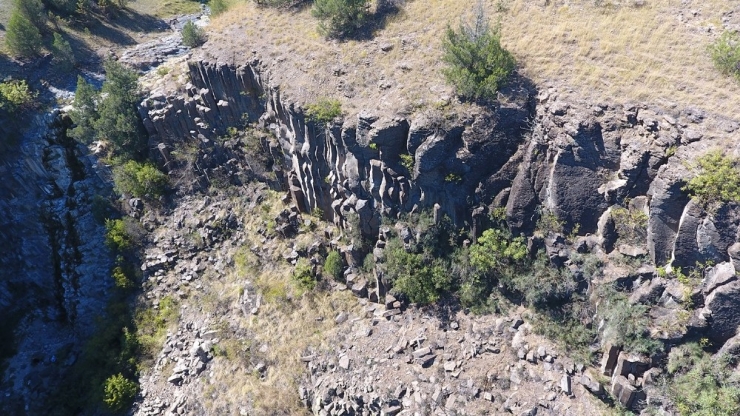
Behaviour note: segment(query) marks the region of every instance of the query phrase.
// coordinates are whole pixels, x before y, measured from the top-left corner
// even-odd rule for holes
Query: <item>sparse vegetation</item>
[[[456,31],[448,26],[443,38],[444,62],[449,65],[443,72],[448,82],[456,88],[458,94],[465,98],[475,100],[492,100],[515,68],[515,61],[513,57],[501,44],[500,27],[491,27],[482,5],[479,1],[476,12],[475,21],[473,25],[462,22]]]
[[[667,387],[667,392],[675,404],[679,414],[683,416],[730,416],[740,414],[740,381],[737,376],[732,374],[732,365],[730,357],[724,356],[717,358],[705,353],[699,344],[690,343],[674,348],[669,355],[668,371],[672,377]]]

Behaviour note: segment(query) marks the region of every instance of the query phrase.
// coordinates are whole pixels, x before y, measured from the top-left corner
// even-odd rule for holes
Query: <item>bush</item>
[[[42,45],[42,39],[38,28],[17,8],[12,13],[6,28],[6,44],[11,54],[18,57],[31,57],[36,55],[40,52]]]
[[[228,6],[227,0],[210,0],[208,3],[209,6],[211,11],[211,15],[216,16],[228,10],[229,4]]]
[[[139,247],[142,243],[146,233],[136,221],[130,218],[116,220],[108,219],[105,221],[106,231],[106,244],[112,249],[122,253]]]
[[[54,61],[60,69],[66,72],[70,71],[76,63],[75,57],[69,42],[62,37],[59,33],[54,33],[54,40],[52,45],[52,49],[54,57]]]
[[[37,94],[32,93],[24,80],[16,80],[0,83],[0,109],[5,109],[12,113],[21,110],[31,107],[34,103]]]
[[[448,66],[443,72],[448,82],[456,88],[458,94],[464,98],[476,100],[483,99],[494,99],[497,92],[515,68],[515,61],[511,54],[500,45],[500,28],[491,28],[481,6],[479,6],[474,27],[462,22],[457,31],[448,26],[443,39],[443,60]]]
[[[138,391],[138,384],[135,382],[126,378],[120,373],[110,377],[105,381],[104,394],[105,394],[104,401],[109,408],[115,412],[121,411],[129,407],[132,403]]]
[[[319,20],[319,31],[322,35],[339,38],[353,34],[358,29],[364,25],[368,17],[369,0],[316,0],[312,10],[312,15]]]
[[[674,376],[668,387],[669,396],[675,404],[679,414],[683,416],[727,416],[740,414],[740,383],[737,378],[731,375],[731,367],[727,356],[716,358],[704,353],[697,344],[688,344],[674,349],[669,356],[668,371]]]
[[[709,203],[723,203],[731,201],[740,201],[740,172],[736,167],[737,161],[731,158],[726,156],[720,151],[713,151],[703,156],[698,159],[698,167],[700,171],[696,176],[691,179],[683,189],[698,200],[702,204],[706,207]]]
[[[386,272],[393,284],[393,292],[407,296],[410,301],[422,305],[436,302],[444,292],[452,290],[452,277],[444,260],[419,253],[411,253],[406,250],[398,239],[393,239],[388,244],[385,250],[386,256]]]
[[[599,296],[602,300],[598,308],[600,317],[604,319],[603,339],[616,345],[621,345],[626,351],[643,354],[650,354],[661,349],[660,342],[651,338],[648,330],[649,320],[648,313],[650,307],[640,304],[631,304],[626,296],[610,286],[606,285],[600,288]]]
[[[314,277],[310,263],[304,258],[300,258],[296,264],[292,277],[302,287],[306,289],[311,290],[315,287],[316,283],[316,279]]]
[[[335,280],[341,279],[343,274],[343,263],[340,254],[336,251],[331,251],[327,256],[325,261],[323,270],[325,274],[331,277]]]
[[[122,194],[131,195],[138,198],[155,199],[163,195],[167,189],[168,183],[168,177],[153,165],[148,163],[141,164],[134,161],[129,161],[120,166],[115,168],[113,174],[116,191]]]
[[[200,27],[196,25],[191,21],[189,21],[184,24],[181,34],[182,34],[182,40],[183,44],[191,48],[193,48],[202,45],[206,40],[205,31]]]
[[[155,357],[161,348],[169,327],[179,319],[180,313],[180,307],[178,303],[174,298],[168,296],[161,298],[156,308],[152,307],[141,309],[137,314],[135,319],[137,331],[142,349],[142,353],[149,358]]]
[[[709,50],[712,59],[716,68],[725,75],[734,76],[740,79],[740,34],[735,31],[725,31],[714,43],[710,45]]]
[[[512,280],[513,288],[522,294],[527,304],[531,305],[538,308],[543,308],[552,304],[563,303],[569,300],[576,290],[577,285],[573,275],[568,268],[558,268],[552,265],[545,255],[541,251],[531,270],[529,270],[516,274]]]
[[[342,115],[341,104],[337,99],[321,99],[314,103],[306,105],[306,114],[310,120],[319,123],[327,123]]]

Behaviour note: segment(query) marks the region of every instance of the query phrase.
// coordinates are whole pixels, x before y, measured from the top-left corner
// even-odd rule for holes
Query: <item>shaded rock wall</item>
[[[44,395],[53,390],[55,382],[81,351],[82,343],[95,329],[96,318],[103,314],[112,280],[109,276],[113,260],[104,243],[105,227],[94,220],[91,207],[94,196],[111,192],[107,177],[99,175],[95,160],[84,147],[64,137],[64,127],[57,111],[35,116],[15,147],[5,154],[0,162],[0,236],[3,242],[0,248],[0,312],[3,317],[2,342],[4,346],[12,344],[17,352],[7,359],[0,383],[0,414],[24,414],[18,408],[34,414]],[[62,349],[67,355],[57,361],[55,355]]]

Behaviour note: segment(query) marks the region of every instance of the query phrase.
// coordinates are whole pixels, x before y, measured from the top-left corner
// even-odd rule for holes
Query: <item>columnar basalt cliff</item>
[[[385,238],[381,218],[399,218],[403,213],[433,210],[435,219],[446,214],[455,224],[468,227],[474,240],[488,224],[489,214],[504,215],[513,234],[527,236],[531,253],[543,245],[551,264],[568,267],[573,273],[584,273],[572,259],[581,254],[591,255],[604,266],[587,281],[589,295],[597,285],[613,284],[629,296],[630,302],[647,306],[653,324],[652,337],[668,345],[697,335],[728,351],[737,349],[740,320],[740,253],[740,206],[732,202],[707,208],[690,197],[684,187],[694,173],[691,162],[712,149],[729,149],[740,132],[738,123],[693,109],[664,109],[642,105],[591,104],[551,86],[538,90],[522,78],[512,82],[493,105],[440,106],[407,114],[388,114],[366,110],[326,124],[315,122],[260,70],[259,62],[237,66],[199,61],[188,63],[189,82],[182,91],[169,95],[153,94],[141,103],[140,112],[162,164],[167,167],[170,153],[187,141],[221,142],[237,128],[252,122],[274,133],[268,151],[277,162],[271,166],[282,190],[287,191],[297,212],[318,212],[341,227],[359,227],[367,239],[378,241],[372,254],[382,261]],[[640,410],[653,390],[643,377],[648,367],[641,360],[604,346],[610,363],[601,373],[613,377],[609,392],[625,406]],[[678,279],[665,277],[671,270],[699,266],[706,279],[689,288],[690,308],[684,309],[687,288]],[[342,405],[320,389],[309,388],[300,394],[315,412]],[[363,283],[350,289],[359,296],[381,301],[388,286],[376,268],[377,292],[371,293]],[[580,379],[585,388],[598,396],[603,395],[602,385],[584,372]],[[352,247],[345,247],[350,268],[362,261]],[[678,325],[673,318],[679,311],[689,315]],[[336,385],[349,382],[339,374]]]
[[[530,234],[544,211],[564,222],[566,232],[577,230],[580,235],[597,235],[608,253],[610,246],[610,207],[628,205],[649,215],[646,247],[656,264],[692,265],[697,261],[728,261],[727,249],[735,242],[735,206],[729,204],[711,215],[690,201],[683,187],[689,175],[687,159],[732,140],[739,126],[733,121],[711,117],[696,109],[666,111],[652,107],[585,103],[553,88],[539,92],[523,80],[514,82],[501,95],[499,102],[490,108],[473,107],[469,114],[454,117],[432,109],[407,116],[389,116],[363,112],[341,124],[320,125],[308,119],[299,105],[282,99],[280,89],[260,73],[258,62],[237,66],[199,61],[188,63],[190,81],[182,94],[149,96],[139,108],[155,148],[176,148],[183,139],[212,140],[227,133],[227,128],[254,121],[274,132],[284,159],[284,183],[301,211],[320,209],[337,223],[350,212],[358,213],[366,235],[376,234],[380,215],[393,217],[400,213],[440,206],[442,211],[458,224],[473,223],[473,212],[480,207],[506,207],[507,221],[514,232]],[[403,163],[403,155],[411,155],[413,163]]]
[[[491,203],[494,197],[512,181],[515,172],[508,163],[524,141],[528,119],[532,117],[534,90],[524,82],[513,83],[503,94],[509,102],[490,109],[477,108],[474,114],[448,119],[440,112],[426,112],[409,117],[390,117],[364,112],[340,125],[336,121],[327,126],[309,120],[300,107],[281,98],[280,89],[269,84],[252,65],[234,66],[193,61],[189,66],[190,83],[185,87],[186,95],[151,96],[142,103],[141,113],[154,146],[176,147],[182,139],[211,140],[226,133],[228,128],[248,122],[257,122],[271,130],[279,140],[284,160],[286,184],[298,206],[305,212],[318,208],[337,222],[349,212],[357,212],[366,235],[376,234],[381,215],[393,217],[400,213],[429,208],[436,204],[458,224],[470,222],[473,207]],[[411,156],[413,163],[403,163],[403,155]]]

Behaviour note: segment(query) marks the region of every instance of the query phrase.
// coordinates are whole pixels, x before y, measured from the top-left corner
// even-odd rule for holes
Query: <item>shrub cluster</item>
[[[11,113],[31,107],[35,103],[35,99],[37,94],[32,92],[25,80],[14,80],[0,83],[0,109],[3,109]]]
[[[715,42],[710,45],[709,50],[712,59],[716,68],[722,73],[729,76],[733,76],[740,79],[740,34],[735,31],[725,31]]]
[[[319,123],[327,123],[342,115],[341,104],[337,99],[328,99],[324,98],[317,101],[317,102],[306,105],[306,114],[309,120]]]
[[[370,4],[369,0],[315,0],[311,14],[319,20],[319,32],[328,37],[340,38],[351,35],[364,25],[369,17],[368,10]]]
[[[343,264],[340,253],[336,251],[331,251],[327,256],[324,265],[323,270],[326,275],[329,276],[335,280],[339,280],[342,278],[343,270]]]
[[[183,44],[191,48],[197,47],[205,43],[206,39],[205,31],[200,27],[195,24],[191,21],[185,23],[181,32]]]
[[[713,151],[699,158],[697,162],[699,173],[690,180],[683,189],[695,198],[706,207],[709,203],[723,203],[733,201],[740,201],[740,172],[736,167],[737,161],[725,155],[719,151]]]
[[[167,188],[169,182],[167,176],[150,163],[141,163],[131,160],[115,168],[113,174],[114,174],[115,188],[119,193],[136,197],[148,199],[154,199],[158,198],[164,194]]]

